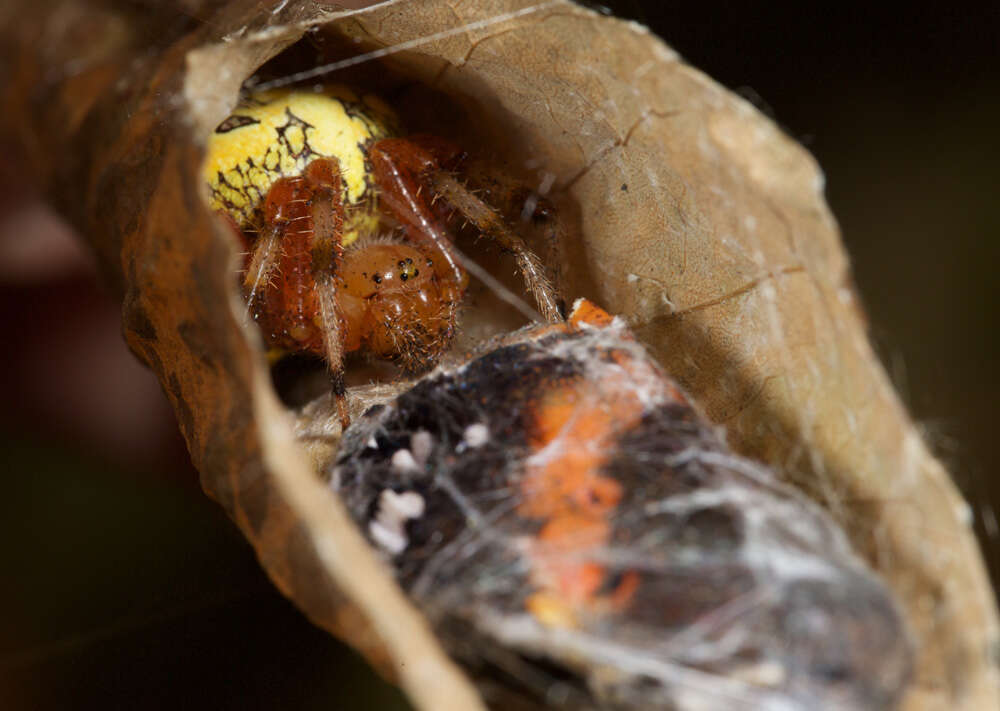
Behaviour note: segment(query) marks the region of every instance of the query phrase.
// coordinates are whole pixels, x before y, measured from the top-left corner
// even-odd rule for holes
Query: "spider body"
[[[435,261],[428,250],[408,244],[372,244],[364,249],[346,251],[338,281],[341,286],[340,307],[347,323],[344,335],[345,351],[363,349],[377,357],[398,362],[407,371],[420,371],[434,364],[439,354],[437,348],[450,342],[454,331],[454,310],[460,301],[466,284],[466,280],[455,280],[443,260]]]
[[[203,176],[209,186],[211,205],[233,224],[247,250],[242,283],[250,313],[261,327],[268,345],[281,351],[313,353],[327,360],[342,424],[348,424],[343,382],[344,353],[360,351],[398,363],[405,371],[418,372],[432,366],[452,341],[458,311],[468,280],[450,239],[448,220],[458,213],[513,254],[529,288],[547,320],[559,319],[557,300],[540,262],[493,208],[480,200],[454,175],[465,153],[445,139],[431,136],[398,137],[398,122],[385,104],[342,87],[326,87],[322,91],[290,90],[252,94],[210,136]],[[395,236],[375,236],[388,227]]]

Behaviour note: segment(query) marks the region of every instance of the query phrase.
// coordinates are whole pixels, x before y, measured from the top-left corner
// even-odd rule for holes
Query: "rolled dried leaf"
[[[155,371],[169,394],[206,491],[218,499],[252,542],[272,579],[317,623],[343,637],[397,678],[419,707],[476,709],[473,693],[442,655],[423,624],[319,481],[270,385],[258,335],[242,323],[233,240],[208,210],[198,176],[205,138],[235,105],[240,87],[261,65],[315,28],[359,54],[373,52],[385,68],[450,97],[465,117],[440,117],[441,128],[489,152],[528,159],[567,223],[568,296],[585,295],[626,319],[662,364],[725,431],[732,447],[769,464],[828,508],[853,536],[853,543],[896,591],[918,646],[916,677],[903,708],[996,708],[998,674],[990,655],[999,640],[995,602],[968,524],[969,510],[914,428],[870,347],[835,224],[822,198],[822,177],[809,155],[748,104],[709,81],[641,27],[597,15],[564,1],[393,2],[342,16],[319,2],[281,2],[270,12],[258,2],[185,2],[184,11],[66,1],[44,5],[16,1],[0,12],[8,69],[5,77],[3,129],[22,144],[36,177],[53,201],[95,246],[109,279],[124,295],[124,325],[130,345]]]

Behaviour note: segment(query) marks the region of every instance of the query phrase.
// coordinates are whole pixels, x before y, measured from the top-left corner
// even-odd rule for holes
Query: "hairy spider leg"
[[[375,142],[371,147],[369,153],[380,202],[403,226],[409,240],[442,256],[447,267],[456,283],[465,283],[466,276],[455,253],[446,227],[422,194],[423,187],[420,177],[427,165],[434,165],[433,156],[421,149],[410,150],[410,144],[401,139],[384,139]]]
[[[344,376],[344,344],[340,326],[341,320],[337,303],[337,289],[333,278],[342,262],[343,254],[342,238],[344,221],[344,207],[342,201],[342,180],[338,160],[331,158],[314,160],[305,169],[304,176],[311,184],[313,191],[311,202],[313,227],[313,237],[310,263],[316,290],[328,369],[342,427],[346,429],[349,423]]]
[[[565,302],[560,295],[566,294],[564,269],[566,268],[566,259],[564,250],[565,240],[563,221],[557,219],[554,207],[550,201],[534,193],[525,195],[525,190],[522,188],[515,192],[515,204],[520,205],[519,216],[541,226],[541,230],[545,253],[545,263],[552,265],[552,271],[560,314],[566,314]],[[529,204],[531,209],[524,210]]]
[[[450,174],[439,171],[431,177],[432,190],[460,212],[483,233],[493,238],[503,250],[511,252],[528,290],[532,295],[542,316],[547,322],[554,323],[562,320],[558,297],[541,261],[518,234],[512,230],[498,213],[474,194],[460,181]]]
[[[245,266],[243,285],[247,298],[247,314],[254,315],[258,300],[263,296],[264,285],[269,283],[278,264],[281,236],[280,230],[273,226],[269,226],[262,230],[257,240],[250,240],[229,214],[220,212],[227,220],[245,248],[248,260]]]
[[[409,138],[387,138],[375,142],[370,150],[374,174],[384,201],[417,241],[430,241],[442,252],[456,270],[460,269],[445,230],[432,207],[420,193],[424,188],[435,198],[439,197],[469,220],[482,232],[496,241],[502,249],[513,253],[520,272],[544,319],[549,322],[562,321],[558,297],[538,257],[492,208],[477,197],[448,170],[461,160],[461,152],[439,137],[417,135]]]
[[[508,218],[512,221],[530,222],[540,233],[544,254],[543,264],[549,265],[547,272],[552,278],[560,313],[566,314],[565,303],[560,295],[566,293],[564,272],[566,261],[564,250],[565,238],[563,223],[557,217],[555,207],[552,202],[537,192],[498,174],[494,170],[489,177],[497,188],[496,202],[489,198],[495,193],[488,193],[488,204],[498,204],[503,203],[508,211]]]
[[[341,424],[346,427],[349,422],[344,381],[344,345],[334,277],[342,260],[343,249],[341,243],[344,219],[339,164],[335,158],[319,158],[310,163],[300,176],[280,178],[268,191],[263,208],[263,228],[250,256],[245,284],[253,315],[269,335],[272,345],[292,351],[307,351],[322,356],[326,361]]]
[[[526,187],[524,183],[496,169],[496,165],[472,159],[454,142],[432,134],[412,134],[406,139],[431,153],[443,170],[452,174],[460,172],[464,178],[471,178],[476,190],[471,192],[461,180],[456,189],[464,192],[480,202],[488,211],[498,207],[506,222],[499,215],[493,223],[507,229],[507,235],[513,234],[516,243],[501,248],[516,254],[524,254],[522,270],[542,274],[541,283],[548,281],[553,284],[549,291],[557,304],[560,315],[565,315],[565,305],[561,295],[565,293],[563,270],[565,263],[563,247],[565,243],[563,225],[557,218],[555,207],[541,192]],[[529,247],[522,245],[520,253],[516,241],[522,238],[515,232],[511,232],[508,226],[519,222],[531,224],[541,238],[544,254],[541,267]],[[490,225],[476,224],[482,232]],[[466,219],[473,219],[468,212],[464,212]]]

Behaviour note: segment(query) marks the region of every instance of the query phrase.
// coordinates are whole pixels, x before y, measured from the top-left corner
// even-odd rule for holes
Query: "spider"
[[[341,86],[327,86],[315,91],[296,89],[252,93],[210,136],[203,176],[209,187],[211,205],[229,221],[247,250],[241,282],[251,316],[259,323],[269,346],[279,351],[317,354],[326,361],[342,427],[349,425],[344,382],[344,354],[357,350],[398,363],[405,372],[417,373],[432,366],[447,348],[455,332],[457,312],[469,280],[451,240],[448,224],[459,216],[514,255],[519,270],[545,321],[560,321],[561,305],[542,263],[496,210],[468,189],[456,173],[466,154],[447,139],[428,135],[401,136],[394,113],[378,99]],[[390,236],[377,234],[386,225],[393,230]]]

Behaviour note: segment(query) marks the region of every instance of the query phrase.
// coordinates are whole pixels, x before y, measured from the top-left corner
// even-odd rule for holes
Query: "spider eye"
[[[414,267],[414,261],[412,257],[409,257],[399,260],[397,264],[400,268],[399,277],[401,281],[405,282],[412,278],[415,278],[419,276],[419,270]]]
[[[433,272],[424,271],[424,277],[416,266],[424,255],[420,251],[409,245],[392,243],[388,244],[382,243],[348,250],[345,254],[340,273],[340,281],[347,292],[359,298],[369,298],[378,293],[383,294],[401,289],[412,290],[415,283],[423,283]]]

